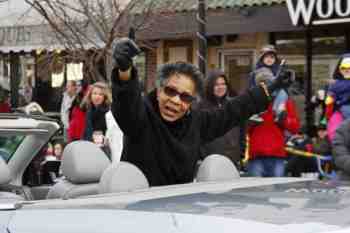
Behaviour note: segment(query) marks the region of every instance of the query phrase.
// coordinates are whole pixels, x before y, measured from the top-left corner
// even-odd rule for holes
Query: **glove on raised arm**
[[[134,41],[128,38],[123,38],[113,41],[112,48],[112,54],[115,65],[119,70],[124,71],[128,70],[132,65],[132,58],[139,54],[141,51]]]
[[[274,92],[276,90],[283,89],[287,89],[293,82],[292,75],[291,71],[286,70],[282,70],[277,76],[275,80],[272,81],[270,85],[267,85],[267,88],[270,94]]]

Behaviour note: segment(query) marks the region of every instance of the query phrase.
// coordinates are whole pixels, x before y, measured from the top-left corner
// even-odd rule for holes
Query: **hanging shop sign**
[[[350,23],[350,0],[287,0],[287,6],[292,23],[296,26],[299,25],[303,25],[307,26],[312,25],[324,25],[329,24]]]

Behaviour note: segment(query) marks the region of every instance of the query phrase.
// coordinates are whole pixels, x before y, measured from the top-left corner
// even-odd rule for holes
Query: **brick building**
[[[231,87],[240,93],[247,87],[247,77],[256,62],[260,48],[266,43],[275,44],[281,57],[286,58],[288,65],[296,71],[300,89],[296,98],[302,119],[306,108],[305,105],[304,90],[314,91],[324,86],[333,72],[338,56],[350,48],[350,38],[348,30],[349,24],[316,26],[309,27],[293,25],[287,8],[286,0],[224,0],[220,1],[206,0],[208,50],[207,69],[218,68],[224,70],[229,78]],[[152,3],[155,14],[157,23],[155,27],[137,33],[137,39],[151,42],[154,48],[153,50],[146,50],[146,81],[148,90],[153,89],[156,81],[155,71],[160,64],[180,60],[198,64],[197,54],[198,44],[196,34],[198,26],[196,21],[197,5],[197,0],[159,0]],[[308,76],[307,67],[307,55],[310,51],[308,40],[312,34],[312,46],[311,50],[312,60],[312,82],[305,82]]]

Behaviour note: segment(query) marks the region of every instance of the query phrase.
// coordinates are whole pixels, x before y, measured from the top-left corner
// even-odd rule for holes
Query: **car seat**
[[[110,161],[106,155],[98,146],[91,142],[87,141],[76,141],[67,145],[63,151],[62,162],[62,173],[64,178],[54,185],[47,194],[47,199],[59,198],[64,199],[75,198],[81,196],[98,194],[98,185],[102,174],[106,168],[110,165]]]
[[[11,180],[11,174],[10,170],[5,162],[1,156],[0,158],[0,187],[3,186],[5,186],[9,184]],[[11,192],[3,191],[2,192],[0,188],[0,203],[8,203],[12,201],[23,200],[24,200],[24,198]]]
[[[125,192],[140,189],[144,189],[149,187],[149,184],[145,176],[139,168],[132,164],[128,162],[120,161],[120,162],[113,164],[106,169],[103,174],[100,181],[99,186],[99,193],[110,193]]]
[[[207,156],[200,165],[198,169],[196,179],[194,179],[198,182],[219,181],[225,181],[232,180],[236,179],[240,177],[240,175],[237,169],[232,161],[223,155],[213,154],[214,155]]]

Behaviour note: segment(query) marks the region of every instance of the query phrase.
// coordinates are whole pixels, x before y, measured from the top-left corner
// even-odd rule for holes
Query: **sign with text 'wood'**
[[[307,26],[312,25],[324,25],[331,24],[350,23],[350,0],[286,0],[289,13],[292,22],[295,26],[299,25],[303,25]]]

